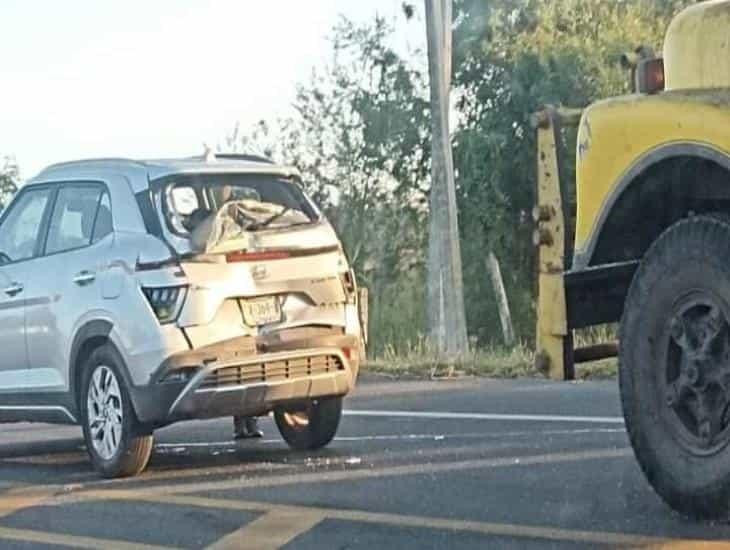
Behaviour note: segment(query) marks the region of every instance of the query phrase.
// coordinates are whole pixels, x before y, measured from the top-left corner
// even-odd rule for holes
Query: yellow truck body
[[[621,320],[624,301],[635,272],[648,248],[669,226],[691,215],[730,210],[730,0],[714,0],[693,5],[676,16],[666,34],[663,54],[665,87],[660,93],[640,93],[603,100],[584,109],[580,118],[562,109],[542,112],[538,135],[540,158],[538,162],[538,210],[542,208],[543,219],[537,218],[536,244],[540,246],[540,294],[538,306],[537,346],[539,366],[556,378],[573,377],[572,330]],[[558,180],[559,125],[577,123],[576,212],[574,229],[564,215]]]
[[[667,33],[664,48],[666,91],[656,95],[636,95],[609,99],[590,106],[584,113],[579,132],[577,162],[577,218],[575,234],[575,267],[582,268],[592,264],[594,248],[619,196],[651,166],[673,158],[696,155],[728,168],[730,164],[730,39],[730,1],[721,0],[701,3],[684,11],[674,19]]]
[[[662,60],[642,52],[637,65],[632,63],[638,94],[601,101],[583,110],[579,119],[569,110],[549,108],[537,115],[538,173],[535,243],[539,248],[537,362],[555,378],[572,378],[574,363],[618,354],[620,391],[627,432],[637,458],[650,484],[671,507],[689,517],[727,521],[730,517],[730,0],[714,0],[697,4],[677,15],[667,32]],[[561,124],[578,125],[575,235],[573,241],[567,236],[572,228],[564,212],[559,170]],[[575,329],[619,321],[618,343],[575,349],[571,338]]]

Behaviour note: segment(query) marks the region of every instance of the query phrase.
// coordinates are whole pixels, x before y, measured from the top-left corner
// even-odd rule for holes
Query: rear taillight
[[[331,246],[327,246],[311,248],[270,249],[263,249],[247,251],[243,250],[230,252],[225,255],[227,263],[239,262],[277,260],[283,259],[304,257],[330,253],[340,250],[337,244]]]
[[[226,261],[229,263],[239,262],[258,261],[274,260],[290,258],[292,254],[288,251],[238,251],[226,254]]]
[[[183,306],[187,291],[187,286],[169,286],[167,287],[143,287],[142,290],[160,323],[168,323],[176,321]]]

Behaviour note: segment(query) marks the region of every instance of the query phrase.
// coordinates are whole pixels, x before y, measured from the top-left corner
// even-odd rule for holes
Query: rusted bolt
[[[551,233],[549,230],[542,228],[537,228],[533,233],[533,244],[536,246],[549,246],[553,244],[553,238]]]
[[[554,209],[550,206],[544,205],[537,205],[533,207],[532,214],[533,219],[536,223],[549,221],[552,217],[554,213]]]

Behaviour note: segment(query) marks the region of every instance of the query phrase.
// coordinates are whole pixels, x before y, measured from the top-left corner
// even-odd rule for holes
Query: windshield
[[[177,235],[191,240],[192,248],[198,250],[210,250],[221,242],[244,237],[248,233],[266,230],[282,229],[312,223],[318,220],[320,215],[316,208],[299,187],[292,180],[272,175],[244,175],[217,174],[213,175],[187,175],[167,180],[162,193],[163,212],[170,231]]]

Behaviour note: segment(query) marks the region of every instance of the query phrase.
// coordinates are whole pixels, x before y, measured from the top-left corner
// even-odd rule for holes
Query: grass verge
[[[383,356],[366,361],[362,368],[362,372],[373,373],[390,377],[394,379],[429,379],[453,376],[470,376],[494,378],[523,378],[527,377],[540,378],[545,376],[534,367],[534,352],[525,346],[520,345],[513,348],[497,348],[476,350],[452,362],[445,361],[436,353],[422,347],[412,349],[405,353],[397,353],[386,351]],[[611,379],[617,375],[617,360],[610,359],[576,366],[576,375],[578,379]]]

